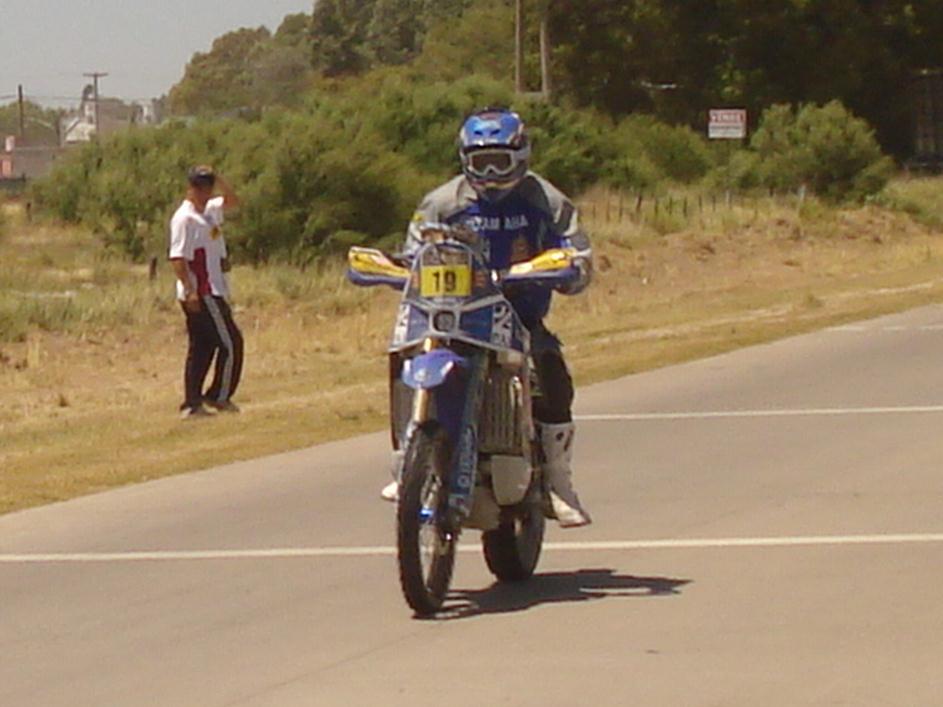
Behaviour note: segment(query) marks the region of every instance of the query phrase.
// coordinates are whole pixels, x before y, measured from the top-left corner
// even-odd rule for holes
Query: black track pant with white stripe
[[[222,297],[204,296],[201,300],[201,309],[197,312],[191,312],[184,308],[186,319],[189,343],[185,369],[185,386],[186,398],[181,408],[194,407],[202,403],[204,398],[224,403],[233,396],[238,386],[241,375],[243,360],[243,337],[233,318],[229,304]],[[209,389],[203,394],[203,385],[215,355],[216,361],[214,377]]]

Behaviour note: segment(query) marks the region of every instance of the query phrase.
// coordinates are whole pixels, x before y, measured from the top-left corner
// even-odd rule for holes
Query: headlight
[[[433,320],[433,325],[436,330],[440,332],[450,332],[456,327],[456,317],[454,313],[445,311],[435,313]]]

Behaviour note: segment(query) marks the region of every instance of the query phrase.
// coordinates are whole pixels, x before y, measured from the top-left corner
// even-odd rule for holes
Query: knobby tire
[[[406,601],[418,616],[429,616],[441,608],[449,588],[453,571],[458,532],[447,532],[445,521],[448,493],[448,440],[442,430],[420,429],[414,436],[406,452],[397,519],[398,560],[401,586]],[[425,549],[428,566],[424,568],[423,557]]]

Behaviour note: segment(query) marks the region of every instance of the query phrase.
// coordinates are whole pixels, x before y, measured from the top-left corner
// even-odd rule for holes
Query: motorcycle
[[[532,414],[532,400],[538,393],[530,354],[530,337],[504,292],[514,285],[557,287],[571,282],[580,275],[571,261],[576,251],[555,248],[500,273],[487,268],[477,234],[467,228],[434,224],[422,228],[422,245],[411,257],[393,256],[373,248],[351,247],[348,256],[348,280],[359,286],[386,285],[403,292],[388,352],[389,366],[391,433],[399,490],[397,509],[397,552],[401,587],[407,603],[419,616],[432,615],[441,608],[450,586],[459,535],[466,528],[481,530],[484,556],[490,571],[501,581],[523,581],[533,574],[541,552],[546,517],[553,517],[540,467],[541,449]]]

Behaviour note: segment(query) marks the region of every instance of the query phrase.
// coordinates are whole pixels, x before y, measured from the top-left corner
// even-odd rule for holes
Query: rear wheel
[[[529,504],[521,515],[503,521],[499,527],[482,535],[483,549],[487,565],[493,574],[501,581],[524,581],[532,576],[540,556],[545,526],[543,511],[538,504]]]
[[[448,493],[447,477],[448,445],[445,432],[419,429],[413,437],[406,452],[397,517],[398,558],[402,590],[407,603],[419,615],[428,615],[436,612],[441,606],[448,591],[452,575],[458,533],[447,527],[446,517]]]

